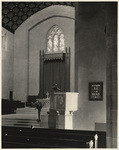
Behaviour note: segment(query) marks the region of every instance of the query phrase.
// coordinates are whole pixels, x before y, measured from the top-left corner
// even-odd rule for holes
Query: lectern
[[[66,129],[73,129],[73,112],[78,110],[78,93],[74,92],[65,92],[67,93],[59,92],[55,92],[57,93],[52,93],[50,97],[50,107],[49,120],[48,125],[49,123],[49,128],[53,128]]]

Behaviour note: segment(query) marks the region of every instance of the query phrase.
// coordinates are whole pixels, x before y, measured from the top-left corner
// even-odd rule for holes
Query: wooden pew
[[[10,114],[14,113],[14,112],[17,108],[21,108],[25,107],[25,103],[21,102],[22,101],[17,101],[13,100],[11,101],[6,99],[2,99],[2,115],[6,114]]]
[[[12,127],[4,127],[6,126],[2,127],[2,147],[5,148],[30,148],[53,148],[87,148],[89,147],[86,143],[90,141],[90,140],[94,140],[94,135],[97,134],[98,134],[99,138],[98,147],[101,148],[106,148],[106,134],[105,132],[87,131],[66,130],[54,129],[50,129],[32,128]]]

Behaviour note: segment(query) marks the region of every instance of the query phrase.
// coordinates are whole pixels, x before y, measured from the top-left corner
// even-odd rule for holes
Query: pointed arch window
[[[47,52],[50,53],[61,52],[65,50],[65,40],[63,32],[57,25],[56,25],[52,27],[49,31],[47,35]]]

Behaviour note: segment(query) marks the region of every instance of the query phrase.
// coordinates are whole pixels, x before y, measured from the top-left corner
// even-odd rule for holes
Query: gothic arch
[[[53,25],[50,29],[47,34],[47,45],[46,52],[49,53],[63,52],[65,49],[65,39],[64,34],[61,28],[57,25]]]

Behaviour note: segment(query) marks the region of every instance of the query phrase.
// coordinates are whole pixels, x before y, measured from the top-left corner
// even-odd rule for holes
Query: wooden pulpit
[[[74,92],[55,92],[57,93],[52,93],[50,97],[50,105],[49,122],[49,128],[53,128],[66,129],[73,129],[73,112],[78,110],[78,93]]]
[[[72,92],[55,92],[57,93],[52,93],[50,99],[50,109],[53,109],[57,111],[74,111],[78,110],[78,93]]]

